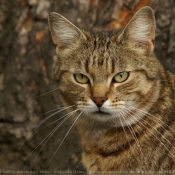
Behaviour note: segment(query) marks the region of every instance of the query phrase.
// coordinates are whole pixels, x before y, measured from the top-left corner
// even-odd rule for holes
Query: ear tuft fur
[[[141,52],[145,53],[152,52],[154,48],[155,30],[156,27],[154,14],[152,9],[148,6],[146,6],[137,11],[136,13],[127,25],[119,36],[119,40],[123,39],[127,40],[128,43],[130,47],[134,49],[135,48],[140,49],[140,53]]]
[[[69,21],[65,18],[59,14],[54,12],[50,12],[48,18],[49,25],[52,36],[53,41],[56,45],[57,44],[59,50],[65,49],[67,48],[74,47],[77,43],[79,41],[84,39],[85,41],[86,37],[80,29],[79,29]]]

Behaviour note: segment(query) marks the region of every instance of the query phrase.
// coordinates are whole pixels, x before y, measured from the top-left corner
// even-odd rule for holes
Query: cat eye
[[[77,82],[81,84],[85,84],[89,83],[89,78],[83,74],[79,74],[81,73],[78,74],[74,74],[74,77]]]
[[[129,76],[129,72],[121,72],[117,74],[116,74],[113,79],[113,82],[121,83],[127,80]]]

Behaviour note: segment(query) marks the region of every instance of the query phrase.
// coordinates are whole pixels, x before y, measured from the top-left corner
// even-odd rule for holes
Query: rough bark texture
[[[7,170],[47,170],[51,174],[56,174],[53,169],[62,170],[83,170],[83,166],[81,163],[81,149],[79,145],[79,138],[75,128],[71,131],[62,145],[55,155],[48,167],[47,166],[50,160],[58,146],[71,126],[72,122],[68,121],[64,123],[42,148],[43,143],[42,141],[51,131],[58,122],[45,128],[36,130],[30,134],[39,121],[43,119],[53,112],[40,116],[42,114],[55,108],[59,105],[58,90],[36,98],[34,97],[53,90],[57,88],[57,83],[54,79],[53,70],[56,61],[55,46],[52,42],[48,26],[47,19],[48,12],[54,11],[63,15],[80,28],[87,30],[104,28],[111,29],[123,28],[128,21],[138,9],[145,5],[149,5],[154,9],[157,22],[155,51],[158,58],[166,68],[175,73],[175,0],[165,0],[127,0],[123,1],[119,0],[53,0],[0,0],[0,169],[3,169],[5,175]],[[45,122],[40,128],[50,123],[58,118],[62,113]],[[27,137],[26,143],[23,143]],[[27,172],[23,174],[31,174]]]

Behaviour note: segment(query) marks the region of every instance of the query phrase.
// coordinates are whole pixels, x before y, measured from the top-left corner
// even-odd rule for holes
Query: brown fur
[[[59,86],[62,101],[65,106],[74,105],[77,110],[84,113],[80,116],[82,121],[76,123],[81,137],[83,153],[82,158],[83,163],[86,169],[93,172],[98,171],[102,172],[119,171],[126,171],[130,170],[137,171],[148,171],[175,170],[175,76],[164,69],[156,58],[153,51],[154,47],[155,27],[155,22],[153,13],[150,7],[145,7],[137,12],[125,28],[120,31],[99,31],[91,33],[82,31],[69,22],[67,19],[56,13],[50,13],[49,18],[49,22],[52,35],[54,41],[57,46],[58,63],[55,69],[55,75],[59,82]],[[130,72],[129,78],[125,81],[121,83],[116,83],[112,81],[113,77],[118,73],[125,71]],[[86,75],[89,79],[89,83],[85,84],[80,84],[75,81],[74,76],[77,72]],[[107,99],[101,108],[102,113],[97,113],[98,109],[92,99],[98,97],[102,97]]]

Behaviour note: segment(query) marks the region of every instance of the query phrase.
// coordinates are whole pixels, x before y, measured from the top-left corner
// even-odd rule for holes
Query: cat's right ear
[[[130,48],[135,50],[140,53],[145,55],[149,55],[152,51],[153,52],[154,47],[155,31],[156,26],[155,21],[155,19],[153,11],[150,6],[145,6],[136,12],[136,13],[123,30],[121,34],[119,35],[118,39],[120,40],[127,41],[128,44]]]
[[[64,50],[66,50],[71,49],[76,47],[80,41],[85,40],[86,40],[86,37],[80,29],[79,29],[73,24],[65,18],[59,14],[54,12],[50,12],[48,18],[49,25],[53,41],[58,47],[57,48],[59,51]]]

